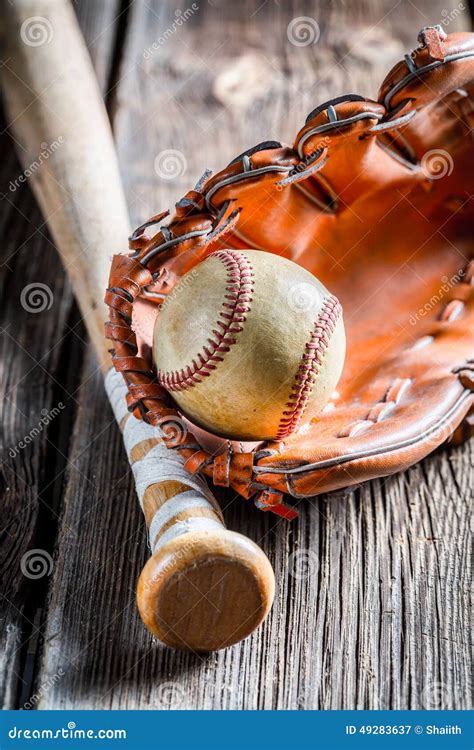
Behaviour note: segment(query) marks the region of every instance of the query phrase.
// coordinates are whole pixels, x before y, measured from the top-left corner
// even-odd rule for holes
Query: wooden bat
[[[137,419],[126,410],[124,379],[113,370],[104,335],[107,310],[102,298],[107,287],[111,255],[125,247],[130,228],[111,131],[94,72],[69,0],[0,0],[3,43],[3,86],[10,126],[23,167],[31,173],[30,182],[68,274],[88,330],[125,443],[149,532],[152,555],[139,578],[137,598],[140,614],[149,631],[172,647],[198,651],[216,650],[237,642],[252,632],[268,613],[274,596],[274,578],[270,563],[260,548],[244,536],[226,529],[218,507],[203,480],[186,475],[182,462],[164,446],[155,429]]]

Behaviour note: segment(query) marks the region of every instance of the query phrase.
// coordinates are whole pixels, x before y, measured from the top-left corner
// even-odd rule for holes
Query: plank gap
[[[77,405],[75,395],[80,383],[85,345],[86,333],[75,301],[71,306],[57,360],[57,367],[54,372],[54,383],[51,399],[54,408],[61,408],[60,417],[52,420],[46,434],[46,448],[44,456],[44,472],[38,493],[39,503],[35,537],[36,543],[42,551],[53,558],[57,544],[63,494],[68,480],[67,475],[71,441],[76,421]],[[30,703],[37,687],[37,678],[43,650],[43,628],[47,619],[50,576],[44,576],[35,580],[30,580],[23,613],[24,629],[24,641],[20,651],[20,675],[16,708],[21,708]]]
[[[129,26],[130,10],[133,4],[133,0],[119,0],[118,9],[114,22],[114,27],[113,43],[110,58],[110,63],[106,83],[104,97],[105,104],[109,117],[112,129],[114,129],[114,114],[118,106],[117,95],[119,85],[125,46]]]

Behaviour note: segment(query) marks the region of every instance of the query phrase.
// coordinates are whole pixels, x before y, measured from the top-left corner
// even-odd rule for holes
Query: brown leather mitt
[[[375,102],[353,95],[338,97],[313,109],[291,147],[273,141],[261,143],[237,157],[217,175],[207,174],[176,206],[176,213],[165,221],[164,212],[137,229],[130,239],[131,254],[114,256],[106,302],[111,310],[107,336],[113,341],[115,366],[128,383],[130,411],[157,426],[180,418],[169,394],[157,383],[150,350],[153,324],[163,299],[182,275],[217,248],[254,248],[286,256],[311,271],[342,302],[347,338],[347,360],[336,398],[318,419],[283,441],[252,446],[202,440],[193,428],[164,436],[169,447],[181,453],[190,472],[200,472],[221,486],[230,486],[246,498],[254,497],[260,508],[293,518],[298,499],[356,484],[405,469],[447,441],[467,439],[472,429],[474,366],[474,145],[473,141],[474,33],[445,34],[439,26],[421,30],[418,47],[388,73]],[[154,236],[148,236],[147,228],[165,222]]]

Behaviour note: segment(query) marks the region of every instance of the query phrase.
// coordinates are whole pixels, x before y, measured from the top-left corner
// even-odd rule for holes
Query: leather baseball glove
[[[115,367],[126,377],[129,409],[155,426],[180,418],[171,397],[157,382],[151,358],[152,328],[162,300],[181,276],[210,253],[222,248],[254,248],[284,255],[313,272],[342,303],[347,336],[347,359],[337,394],[318,419],[283,441],[250,446],[205,440],[190,428],[164,438],[166,443],[184,457],[189,471],[211,477],[216,485],[232,487],[245,498],[254,497],[259,508],[293,518],[298,499],[341,488],[406,469],[446,441],[467,439],[473,426],[474,340],[474,244],[473,240],[474,144],[472,139],[474,79],[474,33],[445,34],[439,26],[421,30],[418,47],[388,73],[375,102],[355,95],[340,96],[313,109],[291,147],[272,141],[263,142],[235,158],[225,169],[215,175],[205,174],[196,187],[177,203],[175,214],[151,237],[146,230],[163,222],[168,212],[157,215],[135,231],[130,240],[131,254],[114,256],[106,302],[111,309],[107,335],[113,342]]]

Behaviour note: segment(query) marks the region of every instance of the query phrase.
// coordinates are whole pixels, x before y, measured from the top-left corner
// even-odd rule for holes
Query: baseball
[[[236,440],[283,440],[317,415],[331,397],[342,371],[345,352],[345,336],[340,303],[312,274],[288,259],[261,251],[223,249],[215,252],[181,278],[164,303],[154,328],[153,355],[160,383],[169,391],[182,413],[194,423],[217,435]]]

